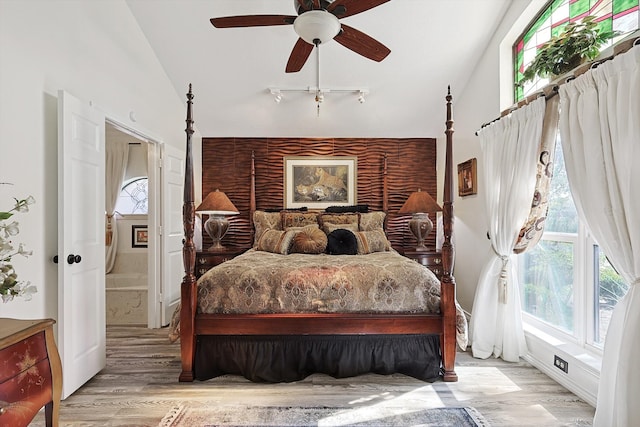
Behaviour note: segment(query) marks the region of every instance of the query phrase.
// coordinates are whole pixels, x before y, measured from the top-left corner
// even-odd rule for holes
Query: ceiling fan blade
[[[301,8],[303,10],[301,11],[306,11],[311,10],[312,6],[311,0],[297,0],[297,2],[299,6],[299,13]]]
[[[342,18],[354,15],[360,13],[378,6],[391,0],[336,0],[327,7],[327,11],[334,14],[339,18]]]
[[[306,42],[300,37],[294,46],[294,47],[290,55],[286,68],[286,73],[291,73],[300,71],[306,62],[310,55],[314,47],[314,46]]]
[[[351,50],[365,57],[378,62],[382,61],[391,51],[386,46],[362,32],[346,25],[342,24],[342,31],[333,39],[336,41]]]
[[[261,26],[291,25],[297,16],[283,15],[245,15],[243,16],[235,16],[212,18],[210,20],[214,27],[219,28],[250,27]]]

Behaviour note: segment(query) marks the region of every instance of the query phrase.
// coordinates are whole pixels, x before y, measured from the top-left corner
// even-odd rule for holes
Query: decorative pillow
[[[289,253],[289,249],[297,232],[296,230],[290,230],[286,231],[269,229],[263,233],[258,242],[256,249],[260,251],[264,251],[286,255]]]
[[[380,229],[384,229],[384,224],[386,213],[381,211],[365,213],[360,214],[360,218],[359,227],[360,231],[370,231]]]
[[[339,225],[350,224],[355,225],[356,229],[353,231],[358,231],[359,215],[358,213],[322,213],[318,215],[318,222],[320,226],[327,234],[334,230],[336,228],[329,229],[328,225],[331,224],[341,224]]]
[[[364,204],[359,205],[343,206],[330,206],[325,209],[325,212],[330,213],[336,213],[355,212],[359,212],[361,213],[368,212],[368,205]]]
[[[357,255],[357,240],[355,235],[353,232],[346,229],[336,229],[327,235],[327,253],[331,255]]]
[[[320,230],[317,225],[309,225],[304,227],[296,233],[289,252],[291,253],[314,254],[320,254],[326,252],[327,242],[327,235],[321,230]]]
[[[345,229],[350,231],[354,233],[358,231],[359,231],[358,228],[357,224],[352,224],[348,223],[344,224],[337,224],[327,223],[329,224],[325,224],[324,229],[325,233],[328,234],[338,229]]]
[[[358,254],[367,254],[377,252],[390,251],[391,245],[386,236],[382,228],[369,231],[359,231],[355,233],[357,241],[357,250]]]
[[[286,230],[292,227],[303,227],[307,225],[314,224],[318,223],[317,213],[284,211],[281,211],[282,228]]]
[[[282,225],[280,212],[272,213],[258,210],[254,212],[253,218],[253,222],[255,231],[254,238],[254,247],[257,247],[259,241],[261,236],[267,229],[278,230],[283,230]]]
[[[301,207],[299,208],[289,208],[284,210],[281,208],[268,208],[262,209],[266,212],[279,212],[286,211],[293,212],[308,211],[308,208],[306,207]]]

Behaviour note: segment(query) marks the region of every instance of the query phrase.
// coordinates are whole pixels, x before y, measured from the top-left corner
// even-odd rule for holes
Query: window
[[[603,346],[612,311],[617,302],[625,295],[629,287],[615,270],[606,257],[597,245],[593,245],[594,275],[595,286],[594,287],[595,292],[594,317],[593,315],[594,323],[593,331],[594,339],[594,344],[598,346]]]
[[[139,177],[130,180],[124,183],[116,204],[116,211],[121,214],[148,214],[148,177]]]
[[[585,227],[580,221],[570,193],[564,163],[562,147],[558,140],[556,148],[554,171],[549,194],[549,209],[544,235],[536,247],[519,256],[521,301],[525,322],[533,323],[547,331],[555,331],[569,338],[572,342],[598,349],[602,348],[613,308],[629,288],[615,271],[602,251],[589,235]]]
[[[624,34],[639,28],[639,0],[552,0],[547,5],[519,39],[517,39],[513,47],[514,82],[518,82],[523,78],[522,74],[536,54],[537,48],[553,36],[561,33],[568,21],[578,21],[588,15],[596,16],[600,26],[604,30],[620,31],[621,35],[614,39],[612,43],[624,37]],[[525,96],[543,87],[549,82],[546,78],[527,82],[523,87],[515,86],[514,98],[516,102],[521,100]]]

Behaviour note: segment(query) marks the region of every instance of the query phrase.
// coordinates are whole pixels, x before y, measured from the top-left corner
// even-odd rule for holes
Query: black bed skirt
[[[294,336],[285,335],[281,336],[198,336],[195,357],[195,379],[206,380],[225,374],[241,375],[254,382],[289,382],[301,380],[313,373],[323,373],[338,378],[350,377],[368,373],[387,374],[400,373],[422,380],[432,382],[438,379],[441,373],[440,341],[438,335],[384,335]]]

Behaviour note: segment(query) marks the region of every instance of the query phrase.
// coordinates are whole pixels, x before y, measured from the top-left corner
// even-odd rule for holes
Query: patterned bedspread
[[[209,270],[198,280],[198,313],[238,314],[247,313],[308,313],[313,312],[340,313],[440,313],[440,282],[426,267],[393,251],[377,252],[365,255],[318,255],[296,254],[282,255],[253,249]],[[467,322],[461,308],[457,306],[458,345],[465,349],[467,341]]]

